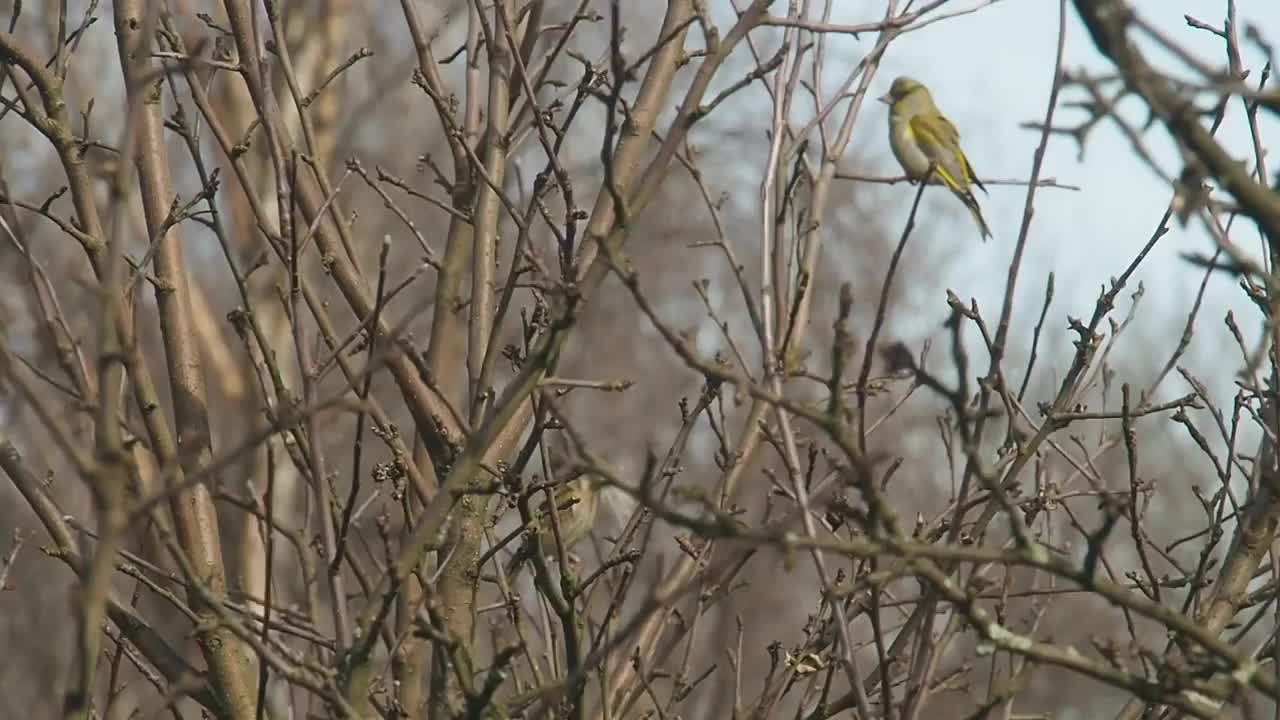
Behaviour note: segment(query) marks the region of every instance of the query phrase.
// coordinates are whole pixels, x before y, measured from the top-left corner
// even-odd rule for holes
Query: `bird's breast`
[[[911,130],[909,122],[899,117],[891,116],[890,123],[890,143],[892,151],[907,175],[916,178],[922,177],[929,171],[930,161],[928,157],[919,147],[917,138]]]

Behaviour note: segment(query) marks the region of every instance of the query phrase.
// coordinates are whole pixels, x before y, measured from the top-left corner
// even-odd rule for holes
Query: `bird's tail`
[[[977,201],[972,192],[967,189],[961,188],[953,188],[956,195],[964,204],[967,208],[975,221],[978,225],[984,242],[993,235],[983,217]]]
[[[992,235],[981,213],[980,207],[967,182],[962,184],[941,166],[935,166],[934,176],[938,177],[968,209],[979,227],[984,242]],[[977,185],[986,193],[986,190],[972,173],[972,169],[967,167],[967,162],[961,154],[962,159],[966,164],[967,171]]]

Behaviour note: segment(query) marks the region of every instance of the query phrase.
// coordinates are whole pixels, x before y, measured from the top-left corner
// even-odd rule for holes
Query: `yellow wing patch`
[[[935,113],[931,115],[918,115],[908,120],[908,129],[920,150],[935,163],[935,171],[947,186],[953,190],[967,189],[970,183],[975,183],[985,194],[986,190],[977,178],[967,158],[960,147],[958,132],[952,123],[944,116]]]

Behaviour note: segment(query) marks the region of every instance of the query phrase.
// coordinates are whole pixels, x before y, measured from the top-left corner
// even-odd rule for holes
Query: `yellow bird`
[[[554,511],[544,499],[536,511],[529,530],[536,534],[544,552],[556,553],[557,540],[551,514],[555,511],[559,526],[559,540],[567,551],[590,533],[597,517],[600,497],[599,481],[594,475],[580,474],[559,486],[554,493],[555,501]],[[537,545],[530,536],[508,563],[506,571],[509,576],[513,574],[537,552]]]
[[[959,134],[955,127],[938,109],[926,87],[912,78],[900,76],[894,80],[888,93],[878,99],[889,106],[890,145],[895,156],[907,175],[914,180],[924,180],[932,167],[932,182],[941,181],[964,203],[979,226],[984,242],[991,233],[981,213],[979,205],[970,188],[974,184],[986,194],[985,188],[975,174],[959,143]]]

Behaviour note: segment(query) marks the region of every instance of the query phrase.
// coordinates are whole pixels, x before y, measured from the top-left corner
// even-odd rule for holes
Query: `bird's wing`
[[[958,133],[950,122],[939,113],[921,113],[910,118],[909,126],[919,148],[935,165],[935,170],[946,185],[954,191],[965,189],[970,181],[967,165],[958,142]]]
[[[968,160],[967,156],[961,151],[959,155],[965,167],[966,174],[975,185],[986,194],[989,194],[973,169],[971,164]]]
[[[939,113],[934,116],[940,128],[940,134],[950,139],[962,167],[962,171],[967,180],[977,185],[986,194],[986,189],[979,179],[970,162],[959,145],[960,134],[953,124],[944,116]]]
[[[934,113],[930,118],[930,122],[936,124],[939,134],[945,137],[947,141],[958,146],[960,137],[958,130],[955,127],[945,116],[940,113]]]

